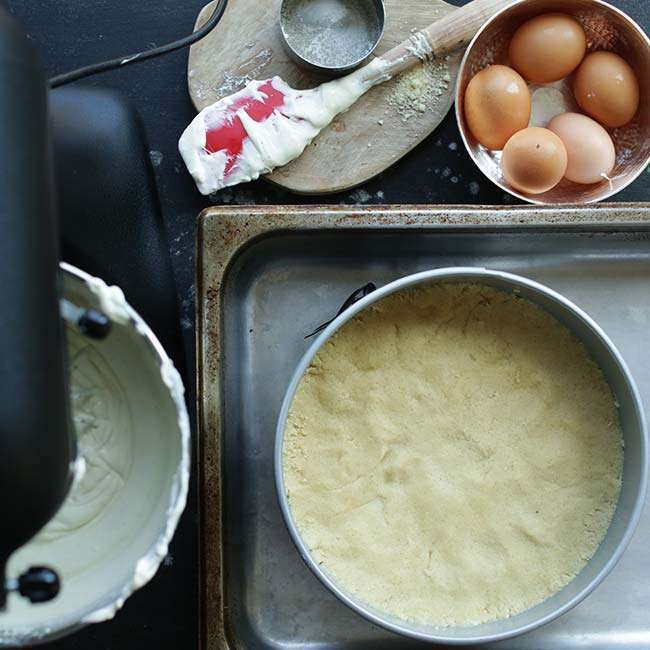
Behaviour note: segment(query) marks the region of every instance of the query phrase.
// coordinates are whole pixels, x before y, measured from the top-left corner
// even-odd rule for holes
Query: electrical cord
[[[50,78],[48,83],[52,89],[95,74],[118,68],[135,63],[151,59],[170,53],[191,45],[205,37],[220,21],[226,9],[228,0],[218,0],[216,7],[204,25],[188,36],[164,45],[118,58],[85,66]]]

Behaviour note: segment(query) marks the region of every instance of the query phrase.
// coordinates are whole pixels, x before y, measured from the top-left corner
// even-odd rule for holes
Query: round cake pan
[[[650,67],[650,40],[641,27],[622,11],[601,0],[518,0],[494,15],[475,36],[466,51],[459,70],[456,92],[456,118],[463,141],[470,156],[482,172],[500,188],[521,199],[531,203],[548,205],[561,204],[587,204],[608,199],[624,189],[642,173],[650,161],[650,77],[647,72]],[[616,147],[616,163],[610,179],[588,185],[577,184],[564,179],[555,187],[543,194],[533,195],[520,192],[506,182],[501,169],[501,152],[488,150],[477,142],[469,129],[465,118],[463,102],[466,88],[474,75],[492,63],[509,65],[508,45],[516,29],[528,19],[547,12],[560,12],[574,16],[582,25],[586,32],[589,52],[600,50],[614,51],[626,60],[635,70],[640,86],[640,104],[634,120],[622,127],[608,130]],[[563,81],[544,85],[556,88],[565,96],[567,106],[575,105],[570,77]]]
[[[582,601],[607,575],[619,560],[632,536],[642,511],[646,491],[648,437],[645,417],[638,389],[621,355],[606,334],[590,316],[563,296],[549,288],[534,281],[508,273],[477,268],[458,267],[428,271],[409,276],[386,285],[360,300],[334,320],[318,337],[300,361],[285,395],[277,424],[274,454],[274,469],[277,492],[282,513],[290,534],[303,560],[324,585],[344,603],[367,619],[391,631],[413,638],[429,642],[454,645],[468,645],[498,641],[530,631],[558,617]],[[334,333],[363,310],[387,296],[405,289],[433,283],[477,283],[507,292],[513,292],[541,307],[565,325],[585,346],[594,360],[602,370],[618,402],[621,427],[623,431],[625,451],[621,493],[612,521],[604,539],[592,558],[578,575],[560,591],[539,604],[512,617],[472,626],[439,627],[413,624],[370,607],[340,588],[324,567],[315,561],[301,536],[293,517],[286,493],[283,474],[283,443],[288,414],[297,388],[316,354]]]
[[[61,577],[61,593],[51,602],[33,605],[13,593],[9,597],[6,611],[0,612],[0,647],[30,646],[64,636],[87,624],[111,619],[133,592],[150,582],[164,558],[186,501],[190,466],[190,431],[181,378],[163,348],[143,319],[127,304],[121,291],[67,264],[61,264],[62,295],[76,306],[99,308],[113,319],[111,334],[101,342],[84,337],[71,325],[66,328],[73,418],[77,435],[79,456],[75,464],[75,482],[58,515],[40,533],[9,559],[8,576],[17,576],[30,566],[44,564],[53,567]]]

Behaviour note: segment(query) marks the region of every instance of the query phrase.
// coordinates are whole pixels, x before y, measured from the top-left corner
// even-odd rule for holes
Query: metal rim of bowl
[[[363,63],[376,49],[384,35],[386,20],[385,0],[372,0],[378,11],[379,29],[376,37],[374,41],[367,52],[361,57],[352,62],[343,65],[335,66],[329,66],[314,62],[308,59],[290,44],[285,28],[285,21],[283,17],[283,11],[286,4],[287,0],[283,0],[280,4],[279,17],[280,32],[282,42],[286,50],[295,62],[313,71],[334,75],[352,71]]]
[[[174,475],[181,477],[186,477],[178,488],[171,491],[169,512],[174,512],[173,518],[168,518],[161,526],[160,532],[140,561],[155,556],[162,541],[171,542],[184,509],[188,491],[190,466],[189,416],[184,399],[179,404],[170,394],[170,398],[174,404],[178,419],[178,434],[181,445],[181,459]],[[143,318],[127,301],[126,307],[133,322],[134,329],[145,339],[148,352],[152,354],[161,367],[165,363],[173,363],[155,334]],[[155,575],[164,558],[160,557],[156,569],[147,580],[132,585],[127,595],[124,591],[124,587],[119,587],[105,597],[100,604],[92,604],[81,623],[73,625],[72,631],[90,624],[85,621],[95,613],[105,608],[117,605],[115,613],[119,610],[126,599],[146,585]],[[62,261],[60,267],[62,271],[85,283],[93,279],[92,275]],[[61,631],[60,637],[68,632]],[[181,426],[181,421],[186,423],[185,427]],[[183,507],[177,507],[182,502]],[[171,538],[167,537],[171,531]]]
[[[530,0],[516,0],[493,15],[478,31],[467,47],[462,59],[458,72],[455,97],[455,110],[456,122],[463,142],[467,152],[476,166],[486,178],[503,190],[522,200],[535,205],[559,205],[555,203],[550,203],[531,195],[520,192],[505,182],[501,182],[490,177],[479,162],[472,149],[466,135],[466,129],[463,128],[460,107],[463,100],[461,96],[461,85],[464,69],[475,44],[486,30],[504,14],[511,10],[516,6],[525,4]],[[650,50],[650,39],[638,23],[623,11],[603,0],[590,0],[593,4],[598,5],[619,15],[629,26],[640,34]],[[638,171],[631,175],[621,187],[607,191],[600,197],[585,201],[583,204],[605,201],[625,189],[641,175],[650,162],[650,156],[647,157],[645,167],[641,166]]]
[[[639,390],[621,354],[602,328],[583,310],[559,293],[536,281],[510,273],[477,267],[451,267],[416,273],[389,283],[360,300],[336,318],[315,340],[300,360],[284,396],[276,428],[274,446],[274,479],[281,512],[289,533],[302,559],[323,585],[342,602],[369,621],[395,633],[422,641],[451,645],[465,645],[500,641],[531,631],[554,620],[581,602],[604,580],[621,558],[637,526],[644,505],[648,476],[648,430]],[[640,477],[632,511],[627,520],[624,534],[604,565],[584,588],[549,614],[524,625],[502,632],[478,637],[463,637],[424,633],[410,628],[407,621],[397,624],[370,611],[360,602],[349,596],[326,574],[312,557],[309,549],[302,539],[292,515],[284,484],[283,465],[283,444],[287,418],[296,391],[309,365],[324,343],[348,321],[372,304],[393,293],[424,283],[456,280],[460,278],[477,281],[490,278],[525,287],[548,298],[565,310],[572,312],[603,344],[620,370],[633,402],[639,424],[642,457]]]
[[[87,618],[107,607],[116,606],[116,612],[121,608],[124,596],[124,586],[114,589],[99,602],[88,606],[80,620],[70,623],[65,622],[59,627],[48,627],[46,631],[36,627],[34,632],[20,637],[10,638],[8,647],[22,647],[27,644],[38,645],[50,643],[68,636],[91,624]],[[171,361],[159,340],[145,321],[127,302],[127,309],[135,327],[145,340],[149,351],[161,365]],[[181,460],[179,466],[185,475],[189,475],[190,467],[189,431],[189,418],[186,406],[175,403],[178,417],[186,421],[188,428],[188,436],[186,436],[179,425],[179,431],[182,447]],[[177,512],[176,520],[168,520],[161,528],[161,532],[141,559],[152,557],[161,541],[166,536],[170,527],[174,535],[184,507]],[[92,275],[66,262],[60,262],[59,269],[62,275],[67,275],[76,280],[86,283],[95,278]],[[177,501],[186,499],[188,484],[176,496]],[[127,597],[147,585],[148,581],[135,585]],[[5,647],[0,634],[0,648]],[[150,579],[155,577],[156,570]]]

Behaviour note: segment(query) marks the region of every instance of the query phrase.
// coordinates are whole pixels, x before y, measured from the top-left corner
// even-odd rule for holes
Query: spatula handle
[[[500,10],[511,4],[513,0],[473,0],[464,6],[455,10],[423,29],[412,34],[410,38],[386,53],[381,58],[389,64],[382,70],[383,79],[391,77],[413,66],[427,56],[441,56],[467,45],[484,23]]]

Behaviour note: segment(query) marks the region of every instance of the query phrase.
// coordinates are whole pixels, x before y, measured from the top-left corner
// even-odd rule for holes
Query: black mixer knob
[[[18,585],[17,591],[24,597],[28,599],[33,603],[40,603],[49,601],[55,598],[58,594],[60,590],[60,580],[58,574],[53,570],[49,568],[40,566],[36,566],[30,568],[20,576],[17,581]]]
[[[99,311],[91,308],[85,311],[78,321],[78,327],[83,334],[89,338],[98,340],[105,339],[111,331],[111,321],[106,315]]]

